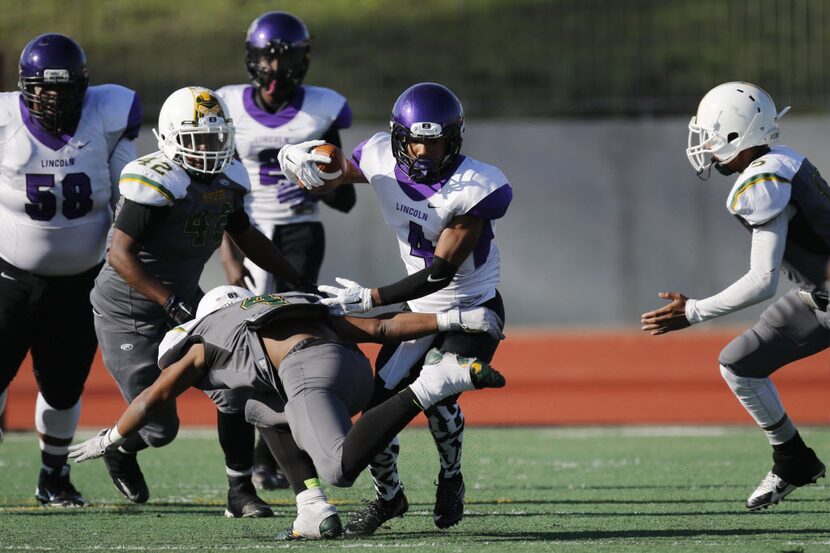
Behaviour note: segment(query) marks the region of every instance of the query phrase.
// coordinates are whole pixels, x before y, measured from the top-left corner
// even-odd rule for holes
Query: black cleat
[[[55,469],[50,473],[45,469],[41,469],[35,494],[36,500],[45,506],[54,507],[82,507],[90,505],[86,500],[77,490],[72,484],[69,477],[70,468],[69,465],[65,465],[59,469]]]
[[[348,536],[368,536],[373,534],[380,525],[389,520],[396,517],[402,517],[409,510],[409,505],[402,488],[397,493],[391,500],[387,501],[379,497],[372,501],[369,501],[366,507],[353,515],[345,528],[345,534]]]
[[[224,515],[228,518],[263,518],[275,516],[273,511],[267,503],[257,496],[255,489],[249,477],[231,478],[232,482],[228,490],[227,505]]]
[[[251,478],[254,487],[258,490],[262,490],[271,491],[279,489],[285,489],[289,487],[289,483],[286,477],[282,471],[267,465],[255,465],[253,471]]]
[[[103,457],[108,473],[119,492],[132,502],[142,504],[147,502],[149,498],[149,491],[142,472],[137,461],[137,455],[133,453],[124,453],[116,449],[106,452]]]
[[[436,493],[436,500],[434,510],[434,522],[437,527],[443,529],[449,528],[457,524],[463,517],[464,508],[465,488],[462,474],[458,473],[456,476],[449,478],[443,478],[439,476],[438,487]]]

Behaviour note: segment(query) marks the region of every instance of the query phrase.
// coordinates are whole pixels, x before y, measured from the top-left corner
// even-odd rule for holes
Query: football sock
[[[69,442],[73,437],[79,420],[81,403],[79,399],[73,406],[66,409],[57,409],[49,404],[43,396],[39,393],[36,400],[35,417],[35,424],[38,432],[41,436],[39,443],[43,468],[51,473],[54,469],[63,467],[67,462]],[[59,445],[45,441],[62,441],[67,443]]]
[[[397,435],[382,451],[373,457],[370,463],[369,468],[377,495],[379,497],[386,501],[390,501],[398,492],[402,486],[398,474],[396,462],[400,452],[400,445]]]
[[[422,410],[412,389],[408,387],[362,415],[347,434],[343,443],[341,464],[344,477],[354,481],[368,465],[371,459],[399,433]]]
[[[42,444],[41,449],[41,454],[42,468],[51,474],[55,469],[59,470],[67,463],[68,453],[58,454],[53,454],[44,450]],[[47,443],[46,447],[50,447]]]
[[[300,449],[291,435],[290,428],[285,424],[272,427],[259,429],[260,435],[281,467],[295,494],[299,494],[305,490],[315,486],[319,487],[316,470],[311,459],[306,452]]]
[[[438,404],[426,411],[429,427],[438,451],[441,465],[440,478],[451,478],[460,473],[463,436],[465,421],[463,413],[457,401],[449,405]]]
[[[793,438],[797,431],[796,426],[787,415],[781,403],[777,390],[769,378],[755,378],[739,376],[721,364],[720,368],[722,376],[747,411],[765,432],[771,445],[782,444]]]
[[[217,427],[220,444],[224,453],[226,470],[228,476],[250,475],[252,471],[255,434],[253,425],[246,422],[244,413],[224,413],[217,410]]]
[[[8,388],[1,393],[0,394],[0,416],[2,416],[4,412],[7,400],[8,394]]]
[[[58,409],[50,405],[42,395],[38,393],[35,410],[35,425],[39,434],[49,436],[61,440],[72,440],[79,421],[81,406],[81,401],[79,400],[71,407],[64,409]]]

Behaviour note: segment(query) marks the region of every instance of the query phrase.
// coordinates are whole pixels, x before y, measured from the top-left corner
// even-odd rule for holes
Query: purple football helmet
[[[303,80],[309,67],[310,35],[304,23],[295,16],[285,12],[269,12],[259,17],[251,23],[246,36],[246,66],[254,85],[264,89],[281,101],[288,100]],[[276,61],[276,69],[272,68],[272,61]]]
[[[446,87],[440,84],[427,82],[414,85],[403,92],[395,102],[390,123],[393,153],[398,163],[414,182],[430,183],[438,180],[444,171],[454,164],[460,152],[464,129],[464,117],[462,105],[456,95]],[[441,160],[415,157],[409,154],[407,147],[409,141],[447,139],[447,153]]]
[[[31,116],[39,121],[46,130],[56,135],[74,130],[80,119],[83,102],[89,81],[85,55],[82,49],[73,39],[61,34],[50,33],[40,35],[31,40],[22,51],[19,63],[19,89]]]

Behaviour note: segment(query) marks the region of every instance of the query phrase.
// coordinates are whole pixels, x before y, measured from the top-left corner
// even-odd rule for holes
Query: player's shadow
[[[830,536],[830,528],[824,529],[807,528],[805,529],[737,528],[733,529],[683,529],[661,530],[618,530],[558,531],[514,532],[507,530],[498,532],[464,531],[455,530],[451,533],[456,539],[462,536],[471,542],[507,542],[520,541],[559,542],[595,540],[606,540],[640,538],[687,538],[720,536],[727,537],[770,535],[797,535],[802,536],[811,535]],[[435,538],[437,534],[434,530],[411,532],[383,532],[383,537],[399,540]]]

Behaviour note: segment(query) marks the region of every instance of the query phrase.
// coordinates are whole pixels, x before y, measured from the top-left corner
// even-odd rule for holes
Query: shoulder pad
[[[467,157],[458,168],[453,178],[458,180],[462,184],[463,198],[458,207],[461,213],[491,220],[503,217],[512,200],[513,192],[504,173],[498,168],[471,158]]]
[[[352,158],[360,165],[366,156],[376,159],[385,151],[391,148],[391,135],[387,132],[379,132],[368,139],[363,141],[354,149]]]
[[[119,183],[120,194],[130,200],[144,205],[159,206],[171,205],[175,200],[185,197],[191,179],[183,168],[168,159],[160,152],[156,152],[137,159],[126,165],[122,171]]]
[[[195,325],[196,321],[190,321],[172,329],[166,333],[158,348],[158,365],[162,370],[182,357],[182,349],[188,342],[189,332]]]
[[[142,120],[142,111],[139,97],[136,92],[128,88],[114,84],[105,84],[88,87],[87,94],[89,98],[88,102],[93,102],[96,107],[98,113],[103,120],[105,132],[115,134],[119,139],[123,136],[133,139],[138,136]]]
[[[221,98],[227,103],[231,98],[235,98],[242,95],[245,89],[251,85],[243,84],[236,84],[234,85],[227,85],[220,88],[215,91],[217,96]]]
[[[8,125],[14,121],[15,110],[20,114],[19,101],[19,92],[8,92],[6,93],[0,93],[0,127]],[[18,116],[18,122],[20,119]]]
[[[791,183],[786,171],[782,171],[781,163],[771,156],[765,156],[755,161],[743,172],[734,186],[727,201],[727,210],[754,226],[761,225],[771,220],[783,211],[789,203],[791,194]]]
[[[240,161],[233,159],[223,173],[230,181],[243,189],[245,194],[249,192],[251,188],[250,176]]]
[[[305,95],[303,101],[302,110],[328,121],[330,126],[341,129],[350,127],[352,122],[352,113],[345,97],[334,90],[322,87],[312,86],[303,86]]]

